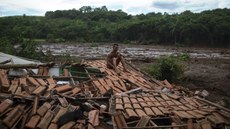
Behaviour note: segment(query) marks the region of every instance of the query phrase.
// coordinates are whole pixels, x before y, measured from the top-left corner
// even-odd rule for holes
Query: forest
[[[44,42],[56,43],[61,42],[83,43],[88,42],[111,42],[141,44],[177,45],[180,46],[197,46],[220,47],[229,47],[230,43],[230,9],[225,8],[223,9],[208,10],[198,13],[194,13],[188,10],[181,13],[170,14],[166,13],[157,13],[153,12],[146,14],[130,15],[121,10],[115,10],[117,11],[110,10],[105,6],[94,8],[90,6],[84,6],[78,9],[47,11],[44,16],[27,16],[25,13],[21,16],[16,16],[0,17],[0,46],[11,46],[22,43],[26,39]]]

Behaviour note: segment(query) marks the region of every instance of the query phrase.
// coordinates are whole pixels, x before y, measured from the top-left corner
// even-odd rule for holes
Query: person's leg
[[[127,71],[124,59],[122,55],[119,55],[116,61],[116,66],[118,66],[121,61],[123,68],[123,70],[126,72]]]

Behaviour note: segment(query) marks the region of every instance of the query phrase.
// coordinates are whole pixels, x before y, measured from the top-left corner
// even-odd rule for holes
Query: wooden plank
[[[136,126],[137,127],[146,127],[150,119],[150,117],[148,116],[142,116],[140,120],[138,122]]]

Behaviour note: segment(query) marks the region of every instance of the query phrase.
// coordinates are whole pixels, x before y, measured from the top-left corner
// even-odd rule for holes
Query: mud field
[[[228,48],[216,49],[218,48],[184,48],[159,46],[133,45],[127,45],[121,44],[120,49],[121,53],[127,58],[125,59],[132,60],[133,64],[141,68],[145,67],[148,63],[154,63],[156,57],[167,55],[179,55],[183,53],[188,53],[192,59],[186,63],[185,78],[179,85],[186,87],[193,91],[206,89],[210,93],[207,99],[220,104],[224,106],[230,107],[230,49]],[[105,59],[107,54],[111,51],[112,45],[108,44],[98,44],[92,43],[94,44],[45,44],[41,45],[39,49],[40,49],[45,53],[48,51],[55,55],[61,55],[67,53],[73,56],[86,59],[91,59],[95,58],[100,59]]]

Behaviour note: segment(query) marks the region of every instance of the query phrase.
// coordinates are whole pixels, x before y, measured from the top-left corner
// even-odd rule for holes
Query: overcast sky
[[[100,7],[105,5],[109,10],[116,10],[120,9],[128,13],[129,14],[134,14],[132,15],[144,13],[145,14],[151,12],[159,12],[178,13],[182,12],[186,10],[190,10],[193,12],[200,12],[204,10],[207,10],[219,8],[230,8],[230,0],[0,0],[0,16],[7,16],[22,15],[24,14],[29,15],[44,16],[46,11],[64,10],[73,9],[73,8],[78,9],[83,6]]]

